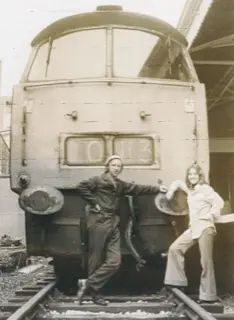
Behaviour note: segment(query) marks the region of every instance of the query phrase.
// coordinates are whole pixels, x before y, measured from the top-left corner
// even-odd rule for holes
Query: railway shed
[[[232,125],[234,116],[232,105],[234,99],[233,95],[234,91],[234,45],[234,0],[187,0],[185,7],[178,25],[178,29],[185,35],[188,40],[191,55],[196,67],[197,73],[200,80],[206,86],[208,110],[211,163],[210,177],[211,183],[226,201],[227,211],[234,211],[234,126]],[[224,236],[218,238],[219,257],[218,262],[218,273],[222,275],[223,267],[225,263],[225,276],[219,279],[220,283],[224,285],[234,292],[234,276],[233,272],[234,256],[234,227],[232,223],[230,226],[220,226],[220,234]],[[7,196],[9,200],[11,196]],[[228,228],[230,232],[226,232]],[[5,186],[4,189],[9,188]]]
[[[200,81],[205,84],[207,97],[207,107],[209,126],[210,148],[210,179],[212,184],[226,201],[233,212],[234,208],[234,107],[234,7],[234,0],[188,0],[186,4],[177,28],[185,35],[189,42],[190,53],[196,68],[197,73]]]
[[[205,84],[206,90],[210,148],[210,183],[221,195],[224,199],[227,213],[234,212],[234,0],[188,0],[185,6],[177,27],[188,39],[190,53],[193,61],[200,81]],[[217,241],[218,245],[217,271],[219,280],[225,287],[234,293],[234,276],[233,272],[234,256],[234,223],[226,225],[218,226],[218,237]]]

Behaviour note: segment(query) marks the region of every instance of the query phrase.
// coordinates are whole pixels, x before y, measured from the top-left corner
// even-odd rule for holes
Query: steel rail
[[[185,309],[184,312],[191,318],[189,319],[193,319],[200,320],[198,319],[205,320],[216,320],[216,318],[204,309],[201,306],[191,299],[180,290],[176,288],[171,288],[168,290],[172,291],[173,295],[179,300],[179,303],[183,303]],[[189,312],[190,310],[194,313],[194,318]],[[190,309],[189,310],[185,310],[188,309]],[[199,319],[198,317],[199,315]]]
[[[45,286],[44,288],[37,293],[29,300],[11,315],[8,319],[9,320],[19,320],[24,318],[41,302],[54,288],[56,284],[56,281],[53,281]]]

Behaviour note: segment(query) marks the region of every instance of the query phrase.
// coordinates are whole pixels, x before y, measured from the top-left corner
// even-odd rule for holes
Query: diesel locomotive
[[[11,186],[12,190],[19,195],[19,203],[25,212],[27,254],[53,257],[57,274],[62,270],[61,266],[74,264],[79,267],[79,276],[85,276],[87,267],[86,261],[88,248],[86,224],[86,204],[79,195],[76,188],[79,182],[92,176],[101,174],[106,160],[111,154],[118,154],[124,161],[124,170],[120,178],[131,182],[154,185],[159,179],[168,186],[173,180],[183,178],[186,167],[195,161],[202,165],[207,175],[209,168],[208,134],[206,101],[204,85],[200,83],[188,52],[186,39],[179,31],[165,22],[154,17],[125,11],[120,6],[98,6],[96,11],[66,17],[53,23],[41,31],[32,41],[31,53],[20,81],[13,89],[10,172]],[[123,198],[119,210],[121,225],[123,257],[147,258],[163,254],[175,238],[176,228],[180,223],[177,217],[170,217],[156,208],[153,196],[143,196],[136,199]]]

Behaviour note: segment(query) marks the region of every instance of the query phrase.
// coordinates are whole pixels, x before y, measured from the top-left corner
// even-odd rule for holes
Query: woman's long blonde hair
[[[198,184],[209,184],[206,181],[204,172],[201,167],[197,164],[193,164],[187,168],[186,173],[185,182],[188,188],[190,189],[194,188],[193,187],[189,181],[188,177],[189,173],[189,172],[191,169],[195,169],[198,175],[199,175],[199,179]]]

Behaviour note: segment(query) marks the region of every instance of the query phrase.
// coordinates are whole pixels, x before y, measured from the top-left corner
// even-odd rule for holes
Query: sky
[[[0,59],[1,63],[0,86],[0,95],[11,95],[12,90],[12,86],[18,83],[30,53],[30,45],[31,41],[41,30],[51,23],[66,16],[95,10],[98,5],[114,4],[121,5],[125,11],[129,11],[152,15],[164,20],[174,26],[176,26],[181,13],[184,7],[186,0],[6,0],[8,1],[0,0]]]

